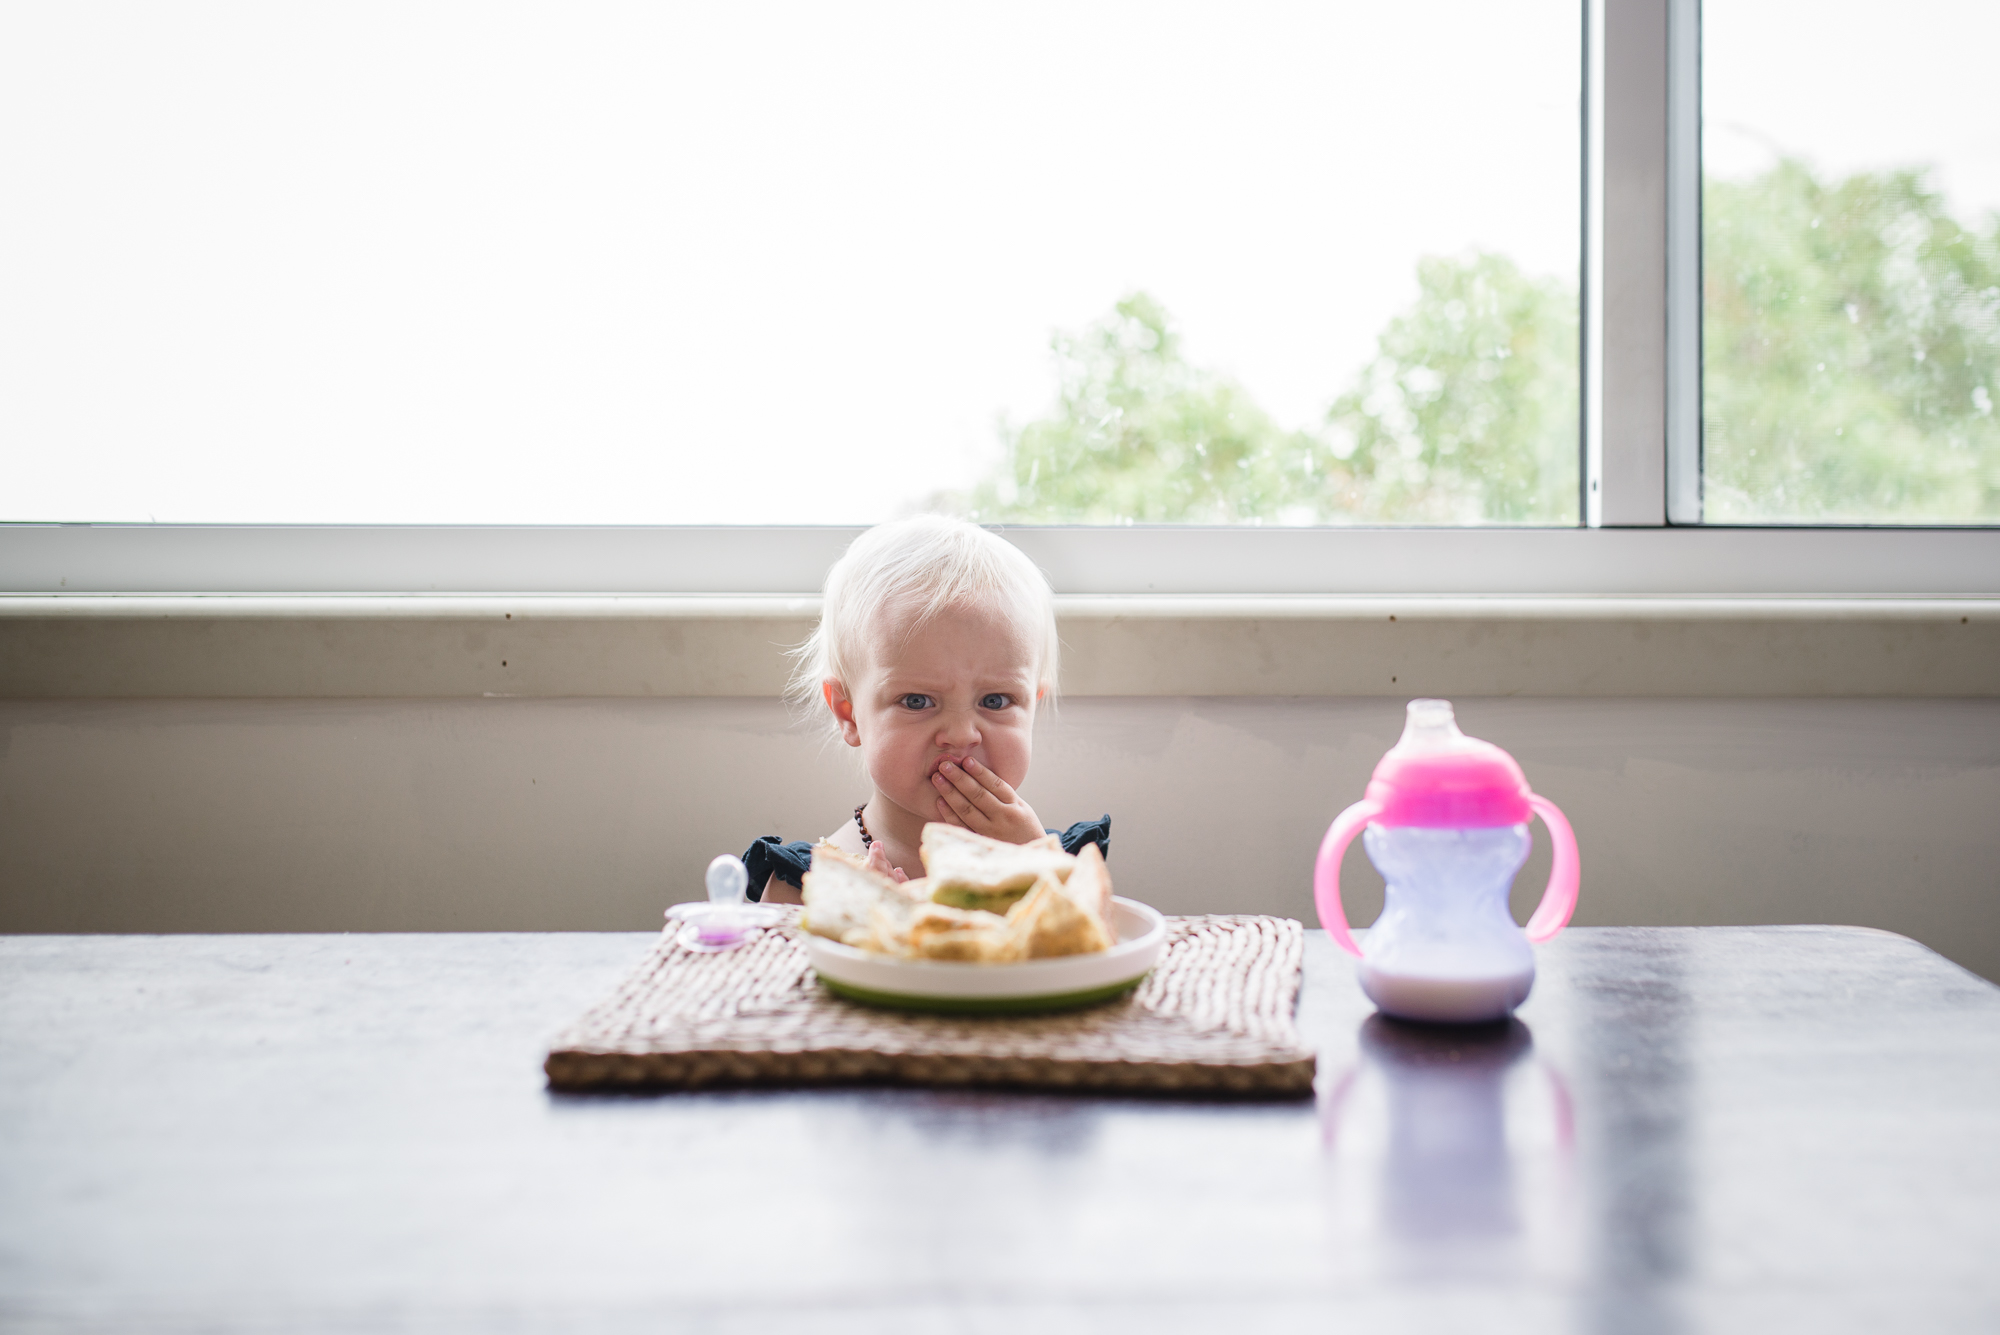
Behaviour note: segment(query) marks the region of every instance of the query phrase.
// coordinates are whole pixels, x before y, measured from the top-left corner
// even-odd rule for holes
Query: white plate
[[[1136,985],[1157,963],[1165,942],[1165,919],[1149,905],[1114,896],[1112,920],[1120,938],[1117,945],[1103,952],[1002,964],[904,960],[861,950],[811,933],[804,936],[810,959],[822,980],[833,991],[854,1000],[911,1009],[971,1012],[1001,1012],[1061,1009],[1109,1000]]]

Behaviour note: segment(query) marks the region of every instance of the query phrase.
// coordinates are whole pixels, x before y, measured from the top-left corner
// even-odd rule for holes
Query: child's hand
[[[890,863],[881,844],[877,842],[870,845],[868,852],[867,865],[870,869],[888,876],[898,883],[907,882],[908,876]]]
[[[1043,837],[1045,832],[1038,817],[1011,787],[985,766],[969,757],[960,765],[947,760],[932,779],[941,795],[936,803],[940,819],[990,837],[1019,844]]]

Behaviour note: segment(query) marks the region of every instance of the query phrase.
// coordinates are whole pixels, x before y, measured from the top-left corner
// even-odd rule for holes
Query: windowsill
[[[2000,697],[2000,598],[1241,596],[1074,595],[1057,599],[1065,648],[1063,691],[1078,696]],[[0,698],[188,698],[771,697],[783,688],[787,647],[809,633],[818,599],[799,595],[551,596],[340,596],[0,595]]]

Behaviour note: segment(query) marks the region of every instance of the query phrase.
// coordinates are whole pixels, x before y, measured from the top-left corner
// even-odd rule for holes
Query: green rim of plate
[[[821,972],[820,981],[827,989],[844,998],[865,1004],[896,1009],[948,1013],[1013,1014],[1074,1009],[1111,1000],[1132,990],[1144,979],[1144,975],[1114,984],[1070,992],[1024,996],[982,997],[946,997],[884,992],[835,981]]]

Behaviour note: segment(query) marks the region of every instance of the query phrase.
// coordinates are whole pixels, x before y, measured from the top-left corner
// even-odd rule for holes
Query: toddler
[[[820,624],[799,651],[790,695],[823,717],[847,745],[858,749],[871,788],[868,796],[826,841],[900,881],[923,876],[918,842],[925,823],[939,820],[1008,842],[1025,843],[1050,833],[1018,791],[1029,769],[1035,712],[1055,691],[1058,643],[1052,592],[1044,576],[1022,552],[994,534],[964,521],[930,514],[877,526],[857,539],[826,576]],[[811,845],[766,835],[745,853],[752,895],[773,903],[798,903]],[[1071,826],[1061,837],[1068,852],[1094,841],[1108,855],[1109,816]]]

